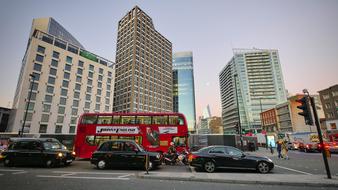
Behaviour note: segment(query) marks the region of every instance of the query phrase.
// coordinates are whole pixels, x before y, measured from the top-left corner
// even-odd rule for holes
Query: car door
[[[215,147],[211,149],[208,153],[210,157],[213,161],[215,161],[216,166],[219,167],[228,167],[229,160],[230,158],[229,156],[225,154],[225,147]]]
[[[31,141],[28,145],[29,150],[28,153],[28,158],[26,159],[29,159],[31,164],[38,165],[44,164],[43,163],[43,151],[42,145],[40,141]]]
[[[138,163],[136,147],[132,142],[124,142],[123,149],[123,154],[121,154],[121,156],[123,160],[125,166],[130,166],[134,167],[139,165],[141,163]]]
[[[236,148],[232,147],[226,147],[226,152],[230,158],[229,165],[234,168],[247,168],[248,162],[248,160],[243,156],[244,154],[243,152]]]
[[[17,164],[24,165],[29,164],[27,165],[32,164],[32,160],[29,157],[29,145],[30,141],[19,141],[15,143],[14,148],[15,148],[14,155],[14,162]]]
[[[109,158],[110,164],[110,165],[114,167],[119,166],[117,167],[124,166],[126,165],[123,155],[124,154],[123,147],[123,143],[125,142],[118,141],[115,141],[111,142],[111,152],[109,152],[109,154],[105,155]]]

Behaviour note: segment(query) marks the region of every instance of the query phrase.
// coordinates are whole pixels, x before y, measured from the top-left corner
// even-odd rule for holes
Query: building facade
[[[328,130],[337,130],[338,128],[338,84],[335,85],[330,87],[326,89],[319,91],[320,97],[320,99],[322,102],[325,118],[325,120],[326,126]]]
[[[137,6],[130,11],[119,21],[116,54],[116,72],[114,102],[113,112],[173,112],[172,63],[172,46],[171,42],[158,32],[155,29],[152,19]]]
[[[261,129],[260,113],[267,109],[273,108],[275,105],[286,101],[286,93],[278,52],[277,50],[251,49],[234,49],[234,56],[222,70],[219,75],[221,93],[222,109],[222,115],[224,132],[234,132],[239,119],[237,110],[239,108],[240,122],[243,129]]]
[[[287,132],[292,132],[293,130],[293,129],[290,107],[290,101],[287,101],[287,102],[276,105],[275,110],[276,108],[277,116],[277,122],[278,128],[278,130],[276,131],[284,133]]]
[[[13,103],[13,107],[7,131],[12,132],[16,132],[21,131],[26,111],[26,107],[29,101],[29,93],[32,91],[24,128],[24,133],[45,133],[52,134],[56,133],[69,134],[75,133],[77,120],[82,113],[87,112],[112,112],[114,81],[114,66],[112,62],[83,49],[74,37],[52,18],[40,18],[33,21],[31,33],[25,54],[22,63],[21,69]],[[62,38],[51,34],[60,34]]]
[[[275,108],[271,108],[273,109],[266,110],[262,112],[261,113],[261,117],[262,129],[266,131],[266,133],[274,133],[278,132],[279,128],[277,118],[277,112]]]
[[[196,129],[196,121],[195,98],[194,78],[193,69],[193,56],[192,52],[178,52],[173,54],[173,111],[182,113],[185,115],[188,125],[188,130],[193,133]]]
[[[8,123],[11,110],[12,109],[1,107],[0,108],[0,132],[5,132],[7,128]]]

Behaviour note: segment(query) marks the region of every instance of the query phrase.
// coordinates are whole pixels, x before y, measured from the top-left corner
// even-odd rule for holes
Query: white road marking
[[[25,170],[18,170],[4,169],[0,169],[0,171],[9,172],[20,172]]]
[[[301,171],[290,168],[285,167],[277,165],[274,165],[277,167],[288,170],[300,173],[308,175],[313,175],[313,174]]]
[[[106,177],[86,177],[70,176],[57,176],[41,175],[37,175],[37,177],[44,178],[61,178],[76,179],[98,179],[113,180],[131,180],[128,178],[122,178]]]
[[[20,171],[22,172],[18,172],[12,173],[13,175],[20,174],[27,173],[27,171]]]
[[[118,176],[118,178],[123,178],[128,177],[133,175],[135,174],[125,174],[127,175]]]
[[[120,175],[118,174],[125,175],[129,174],[131,173],[113,173],[97,172],[84,172],[68,171],[54,171],[51,173],[65,173],[80,174],[94,174],[109,175]],[[132,175],[134,175],[134,174],[130,174]]]

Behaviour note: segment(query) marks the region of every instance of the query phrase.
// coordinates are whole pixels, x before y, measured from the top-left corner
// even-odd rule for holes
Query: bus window
[[[95,135],[89,135],[91,136],[86,136],[86,142],[87,144],[92,146],[95,145],[94,136]]]
[[[112,124],[119,124],[120,122],[120,116],[113,116]]]
[[[97,124],[111,124],[112,118],[111,116],[98,116]]]
[[[135,120],[135,116],[121,116],[121,124],[135,124],[136,123]]]
[[[83,116],[82,120],[82,124],[96,124],[96,122],[97,116],[93,116],[87,115],[88,116]]]
[[[184,125],[184,119],[181,117],[179,117],[178,121],[179,119],[179,125]]]
[[[136,123],[139,124],[151,124],[151,117],[149,116],[137,116]]]
[[[152,124],[165,125],[169,124],[168,123],[168,116],[153,116],[153,120]]]
[[[110,138],[110,136],[95,136],[95,144],[98,145],[102,144],[104,142],[109,140]]]
[[[169,125],[178,125],[179,124],[178,120],[178,116],[169,116]]]
[[[186,137],[173,137],[173,141],[175,146],[186,146]]]

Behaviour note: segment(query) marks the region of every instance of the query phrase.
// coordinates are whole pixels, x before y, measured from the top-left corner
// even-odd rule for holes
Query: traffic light
[[[297,106],[297,108],[302,110],[304,111],[297,113],[302,116],[303,116],[305,120],[305,124],[308,125],[313,125],[313,123],[310,107],[308,98],[306,96],[302,97],[304,98],[298,99],[295,101],[299,103],[302,105]]]

